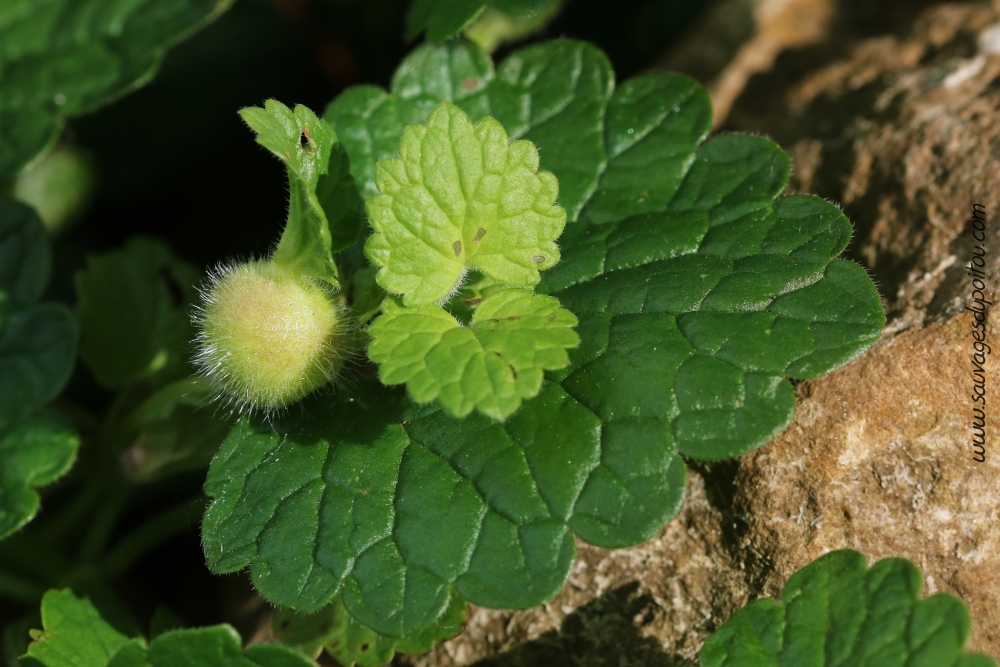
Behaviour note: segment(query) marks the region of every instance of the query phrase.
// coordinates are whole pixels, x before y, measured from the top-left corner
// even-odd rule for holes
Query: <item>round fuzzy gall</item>
[[[211,280],[199,318],[199,363],[205,373],[219,382],[230,396],[243,407],[258,408],[268,411],[293,403],[334,378],[343,365],[345,334],[338,310],[326,290],[311,280],[268,261],[253,261],[222,269]]]

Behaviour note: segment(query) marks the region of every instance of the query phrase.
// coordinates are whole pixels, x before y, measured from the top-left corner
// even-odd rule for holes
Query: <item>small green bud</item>
[[[204,295],[204,304],[197,318],[200,328],[198,361],[204,372],[218,382],[229,396],[242,408],[258,408],[268,411],[293,403],[332,380],[343,366],[347,334],[339,311],[328,290],[307,277],[269,261],[252,261],[224,268],[213,275]]]

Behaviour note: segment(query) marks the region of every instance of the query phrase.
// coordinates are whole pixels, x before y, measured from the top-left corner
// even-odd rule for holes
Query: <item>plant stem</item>
[[[205,503],[204,497],[196,500],[185,502],[154,516],[127,535],[107,554],[99,566],[100,573],[108,579],[112,579],[124,573],[142,556],[150,550],[200,521],[200,515]]]
[[[105,475],[95,474],[88,479],[72,501],[58,513],[49,518],[43,518],[38,530],[39,539],[50,544],[67,541],[79,529],[85,525],[87,517],[92,514],[95,506],[100,499],[106,488],[108,480]]]
[[[84,563],[95,560],[102,552],[125,505],[131,490],[124,480],[115,475],[110,482],[111,488],[107,489],[101,503],[98,507],[81,544],[78,560]]]

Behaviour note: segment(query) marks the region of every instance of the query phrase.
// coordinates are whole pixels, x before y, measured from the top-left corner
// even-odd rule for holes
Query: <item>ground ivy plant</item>
[[[260,274],[267,290],[287,290],[290,307],[274,319],[301,317],[310,333],[288,396],[310,395],[290,409],[281,401],[256,401],[234,377],[253,365],[215,376],[221,390],[263,408],[237,422],[208,471],[202,539],[208,569],[220,574],[246,568],[262,596],[293,614],[319,613],[380,635],[387,651],[449,636],[465,603],[519,609],[545,602],[561,588],[575,557],[574,537],[609,549],[641,542],[658,532],[681,507],[686,477],[684,457],[705,462],[739,455],[763,445],[787,425],[795,405],[790,379],[814,378],[853,359],[877,339],[885,322],[878,294],[862,267],[837,258],[849,241],[852,226],[836,206],[811,195],[779,196],[789,177],[788,157],[770,140],[741,134],[708,137],[712,110],[703,88],[685,76],[656,72],[617,84],[607,58],[592,45],[571,41],[544,43],[517,51],[495,68],[489,56],[467,41],[420,47],[400,65],[389,91],[365,85],[347,90],[327,107],[322,120],[272,103],[244,115],[265,146],[288,164],[292,197],[288,226],[267,266],[279,266],[281,277]],[[340,225],[316,213],[324,164],[316,136],[343,150],[371,226],[363,250],[330,255]],[[262,357],[281,340],[282,329],[252,318],[228,318],[222,328]],[[333,622],[296,641],[311,651],[328,644]],[[202,341],[227,358],[227,345],[205,327]],[[312,391],[334,376],[334,390]],[[353,205],[346,187],[339,211]]]
[[[864,555],[850,549],[826,554],[794,574],[784,586],[781,600],[758,599],[733,615],[706,641],[700,652],[701,667],[777,667],[782,664],[803,667],[931,667],[996,667],[996,661],[982,654],[963,652],[971,627],[968,611],[960,600],[942,592],[920,600],[922,581],[919,570],[907,559],[887,558],[868,568]]]

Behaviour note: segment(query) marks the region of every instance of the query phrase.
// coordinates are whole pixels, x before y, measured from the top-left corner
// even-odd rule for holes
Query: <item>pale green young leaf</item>
[[[459,107],[444,101],[429,115],[426,125],[408,125],[403,132],[399,158],[387,159],[376,164],[376,183],[381,194],[365,204],[374,233],[364,246],[367,257],[380,269],[376,279],[388,292],[401,295],[404,305],[416,306],[441,300],[452,293],[469,267],[513,287],[530,287],[540,280],[539,272],[557,264],[560,252],[555,242],[565,226],[566,212],[556,204],[559,184],[550,172],[538,172],[538,151],[527,139],[510,143],[506,132],[497,121],[487,116],[474,125]]]
[[[918,569],[906,559],[885,559],[867,569],[865,557],[857,551],[845,550],[828,553],[796,572],[784,587],[781,601],[760,598],[735,613],[706,641],[699,655],[703,667],[876,667],[996,667],[996,663],[985,655],[965,653],[963,648],[970,632],[970,616],[961,601],[951,595],[937,594],[920,600],[921,578]]]
[[[251,107],[241,110],[240,114],[257,136],[257,142],[266,148],[286,165],[289,181],[289,211],[285,227],[272,259],[282,265],[294,267],[302,273],[339,286],[337,270],[331,254],[356,242],[361,227],[360,204],[346,155],[331,127],[306,107],[298,105],[293,110],[274,100],[267,100],[264,108]]]
[[[504,289],[491,293],[478,304],[469,327],[462,327],[452,315],[439,306],[429,305],[407,308],[396,302],[386,302],[382,315],[368,328],[373,340],[368,349],[368,356],[378,364],[380,381],[388,385],[405,383],[412,398],[421,404],[437,399],[454,416],[463,417],[475,408],[492,419],[503,420],[516,410],[523,400],[535,397],[541,388],[544,371],[564,368],[569,362],[567,349],[579,345],[579,338],[573,330],[577,323],[576,316],[559,306],[559,300],[520,289]]]
[[[28,523],[38,510],[40,501],[37,488],[53,482],[67,472],[75,460],[80,438],[66,420],[56,413],[41,409],[5,428],[0,429],[0,539],[6,537]]]

